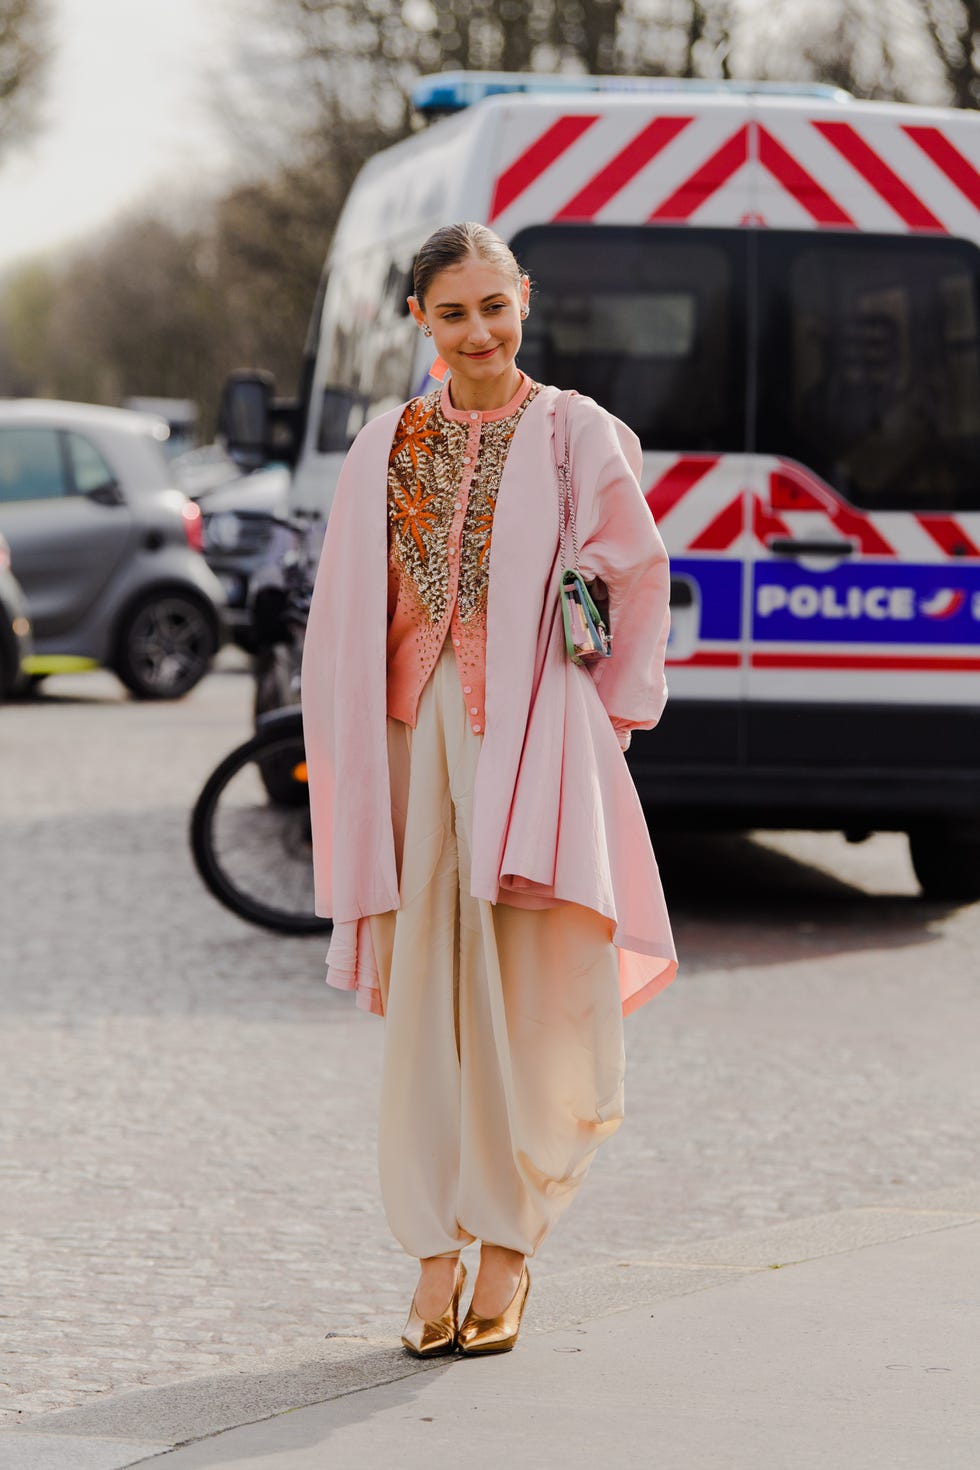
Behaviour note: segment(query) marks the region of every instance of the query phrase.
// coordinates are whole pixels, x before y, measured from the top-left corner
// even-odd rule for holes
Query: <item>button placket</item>
[[[474,443],[474,428],[477,443],[479,439],[479,427],[474,425],[467,431],[466,452],[462,457],[463,471],[453,504],[453,515],[450,522],[447,545],[447,556],[449,563],[450,605],[454,610],[458,591],[459,565],[459,552],[461,547],[463,527],[476,458]],[[454,645],[459,647],[459,640],[454,638]]]
[[[470,493],[478,461],[482,430],[480,413],[474,410],[470,415],[471,422],[468,430],[465,451],[462,457],[462,472],[458,491],[454,503],[454,513],[450,526],[450,543],[447,549],[450,560],[451,603],[450,624],[452,631],[452,642],[455,649],[461,649],[462,640],[456,630],[459,626],[457,604],[460,563],[464,528]],[[467,707],[471,718],[471,728],[474,733],[481,733],[482,723],[472,718],[480,715],[479,706],[472,705]],[[462,670],[457,653],[457,672],[462,683]],[[472,694],[472,686],[468,684],[463,687],[464,695]]]

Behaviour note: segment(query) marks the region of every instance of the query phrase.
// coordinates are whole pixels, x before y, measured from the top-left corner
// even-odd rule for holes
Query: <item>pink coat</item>
[[[471,894],[476,898],[533,907],[563,899],[593,908],[613,921],[624,1015],[644,1003],[673,980],[677,963],[664,896],[641,805],[612,724],[648,730],[658,722],[666,700],[664,662],[669,623],[668,557],[640,488],[641,450],[634,433],[588,397],[571,399],[568,427],[580,546],[579,565],[588,579],[599,575],[608,587],[614,653],[589,669],[572,664],[565,653],[558,598],[558,495],[553,438],[556,389],[545,386],[520,420],[506,461],[496,504],[490,558],[486,661],[486,720],[474,794]],[[313,828],[316,912],[340,925],[400,907],[387,761],[386,690],[387,572],[387,463],[400,407],[364,426],[345,460],[328,523],[308,623],[302,671],[302,697]]]

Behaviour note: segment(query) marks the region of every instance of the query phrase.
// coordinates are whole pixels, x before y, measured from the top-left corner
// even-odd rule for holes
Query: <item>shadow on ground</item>
[[[655,845],[679,947],[683,945],[685,968],[701,969],[721,964],[732,968],[872,949],[896,949],[937,939],[939,922],[956,910],[954,905],[931,902],[904,892],[871,893],[859,882],[827,871],[825,867],[771,847],[752,835],[661,833]]]

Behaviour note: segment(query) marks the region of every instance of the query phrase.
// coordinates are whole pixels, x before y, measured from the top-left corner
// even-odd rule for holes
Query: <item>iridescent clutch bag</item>
[[[561,574],[559,591],[566,650],[573,662],[580,664],[611,655],[612,649],[612,636],[578,567],[578,545],[567,431],[567,408],[574,391],[560,393],[555,410],[555,452],[559,489],[559,531]],[[568,565],[566,537],[571,538],[572,564]]]
[[[561,580],[561,605],[566,648],[571,659],[578,664],[611,654],[611,637],[583,578],[578,570],[570,568],[563,570]]]

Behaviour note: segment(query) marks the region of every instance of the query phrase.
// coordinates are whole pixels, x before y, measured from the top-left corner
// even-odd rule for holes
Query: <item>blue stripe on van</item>
[[[699,606],[699,640],[721,641],[725,640],[736,641],[741,637],[741,617],[743,578],[743,565],[740,559],[687,558],[671,557],[671,574],[674,579],[683,578],[692,584]]]

